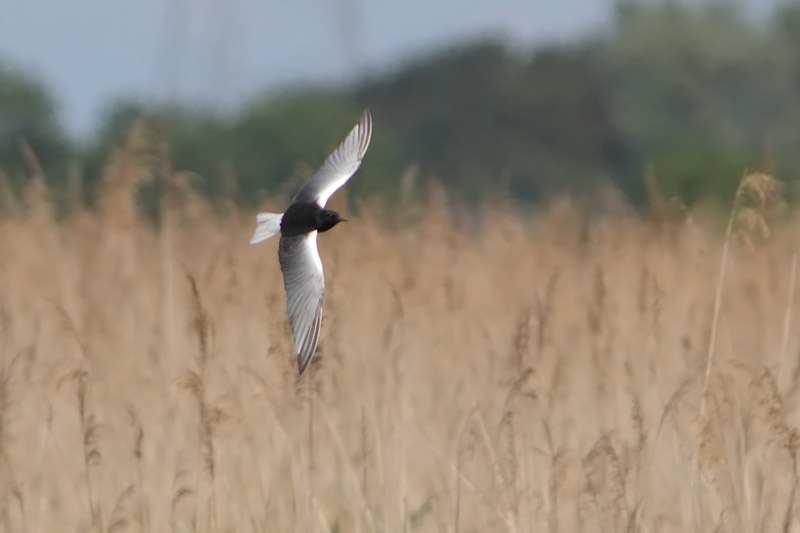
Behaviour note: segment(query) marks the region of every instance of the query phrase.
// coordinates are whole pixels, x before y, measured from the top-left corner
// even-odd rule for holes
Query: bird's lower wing
[[[318,343],[321,326],[324,294],[324,275],[316,244],[317,231],[314,231],[304,235],[281,238],[279,248],[279,259],[284,279],[290,325],[298,360],[298,369],[301,374],[310,362]]]

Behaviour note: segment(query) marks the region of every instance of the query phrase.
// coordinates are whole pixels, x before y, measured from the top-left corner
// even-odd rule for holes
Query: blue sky
[[[613,3],[609,0],[268,0],[13,0],[3,7],[0,28],[0,58],[30,70],[53,89],[68,131],[80,135],[90,134],[104,108],[116,97],[131,96],[152,99],[180,98],[227,110],[252,94],[298,81],[317,81],[346,84],[351,78],[386,68],[433,47],[485,34],[499,35],[518,45],[571,39],[607,23]],[[753,11],[765,12],[780,0],[739,0]]]

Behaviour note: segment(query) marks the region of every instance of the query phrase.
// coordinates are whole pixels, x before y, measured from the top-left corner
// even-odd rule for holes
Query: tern
[[[343,141],[327,158],[322,165],[301,188],[283,214],[261,212],[257,214],[257,226],[249,244],[260,243],[280,233],[278,257],[283,276],[287,302],[288,315],[297,357],[299,375],[303,372],[311,361],[317,347],[320,334],[325,286],[323,268],[317,247],[317,233],[328,231],[344,219],[335,211],[324,208],[328,199],[349,180],[358,169],[370,143],[372,128],[372,121],[369,109],[365,109],[358,122]]]

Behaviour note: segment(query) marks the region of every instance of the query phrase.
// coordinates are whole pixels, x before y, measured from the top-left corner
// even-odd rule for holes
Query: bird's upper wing
[[[323,208],[332,194],[346,183],[359,167],[362,159],[366,152],[371,138],[372,128],[372,121],[369,109],[365,109],[359,120],[358,124],[352,129],[346,138],[328,157],[323,164],[300,190],[293,201],[298,202],[314,202]]]
[[[317,231],[301,235],[281,238],[279,246],[279,257],[287,298],[288,314],[298,360],[298,369],[301,374],[309,363],[316,349],[321,328],[324,291],[324,277],[322,265],[317,248]]]

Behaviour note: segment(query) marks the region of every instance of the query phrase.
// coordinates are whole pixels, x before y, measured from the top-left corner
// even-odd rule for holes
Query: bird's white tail
[[[263,212],[257,214],[257,227],[250,241],[250,244],[255,244],[266,240],[280,232],[280,227],[283,214],[267,213]]]

